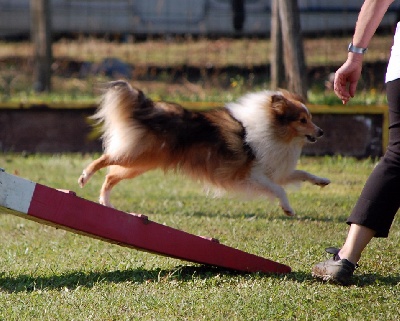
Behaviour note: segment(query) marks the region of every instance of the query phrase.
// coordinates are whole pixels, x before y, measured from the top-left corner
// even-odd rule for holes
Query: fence
[[[269,64],[271,48],[269,40],[271,9],[271,0],[244,0],[244,10],[238,12],[231,0],[114,0],[50,0],[53,38],[53,52],[54,62],[52,66],[54,91],[81,99],[94,96],[97,84],[111,78],[127,78],[157,98],[200,100],[227,100],[243,91],[269,87]],[[333,1],[315,0],[298,0],[299,5],[310,88],[321,92],[330,86],[329,76],[346,57],[346,50],[362,0]],[[3,40],[0,44],[0,100],[25,98],[31,87],[33,49],[29,39],[31,29],[29,0],[0,0],[0,36]],[[381,24],[381,34],[374,39],[367,55],[362,87],[369,93],[382,88],[385,62],[388,58],[391,44],[391,28],[398,19],[400,10],[400,3],[395,3]],[[366,93],[365,100],[370,99]]]
[[[57,33],[113,33],[143,35],[177,34],[216,35],[232,36],[239,32],[243,35],[256,35],[265,36],[270,30],[271,0],[243,0],[244,6],[234,4],[242,1],[222,0],[116,0],[112,1],[100,0],[50,0],[52,9],[53,31]],[[356,17],[363,0],[339,0],[335,1],[315,0],[299,0],[298,5],[301,13],[302,31],[309,33],[343,32],[353,28]],[[30,27],[29,10],[29,0],[0,0],[0,35],[19,35],[29,33]],[[399,19],[400,4],[394,3],[383,21],[382,26],[389,26]]]

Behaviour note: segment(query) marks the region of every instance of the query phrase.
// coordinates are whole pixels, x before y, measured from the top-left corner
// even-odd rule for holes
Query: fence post
[[[51,36],[51,21],[50,0],[30,0],[31,22],[31,40],[33,41],[34,49],[34,83],[33,87],[36,92],[51,91],[51,67],[52,59]]]
[[[279,0],[272,0],[271,7],[271,53],[270,62],[271,84],[271,89],[275,90],[281,87],[284,87],[285,71],[283,62],[282,37],[282,31],[280,23],[279,14]]]
[[[300,15],[297,0],[278,0],[279,8],[280,24],[282,29],[283,51],[284,62],[286,74],[288,81],[288,88],[289,90],[301,95],[306,99],[307,97],[307,79],[303,45],[301,34],[300,21]]]

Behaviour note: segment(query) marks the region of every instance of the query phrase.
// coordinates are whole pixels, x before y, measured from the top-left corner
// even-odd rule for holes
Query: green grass
[[[400,314],[400,247],[400,226],[398,220],[394,222],[389,239],[374,239],[365,252],[355,276],[355,285],[344,287],[320,283],[312,279],[310,272],[312,265],[326,258],[323,249],[328,246],[341,246],[348,228],[344,222],[375,162],[369,159],[358,161],[351,158],[319,158],[302,158],[298,167],[331,179],[333,183],[323,189],[305,184],[301,189],[288,192],[291,203],[298,214],[293,218],[284,217],[276,204],[260,199],[249,201],[226,198],[206,198],[201,186],[176,175],[150,172],[134,180],[126,181],[117,186],[112,197],[114,207],[126,211],[148,214],[151,220],[195,234],[216,237],[223,243],[292,266],[293,272],[287,275],[238,274],[133,250],[102,242],[5,214],[0,215],[0,267],[0,320],[400,320]],[[98,173],[84,189],[78,189],[76,181],[82,169],[95,155],[38,155],[4,154],[0,156],[0,167],[25,178],[53,187],[75,190],[79,196],[95,201],[105,172]]]
[[[30,87],[28,79],[20,89],[16,89],[5,93],[0,89],[0,105],[6,107],[23,104],[49,104],[53,106],[60,103],[68,108],[72,108],[75,104],[85,103],[94,104],[98,102],[101,94],[100,87],[104,84],[111,80],[104,77],[86,79],[77,85],[77,81],[53,77],[54,90],[50,93],[37,93],[32,90],[26,90]],[[130,82],[135,86],[142,89],[150,98],[156,101],[162,100],[183,103],[187,102],[216,103],[224,104],[236,100],[241,96],[249,92],[259,91],[269,89],[268,82],[255,85],[246,83],[245,77],[237,76],[226,81],[231,84],[225,88],[212,88],[208,85],[206,89],[199,85],[191,84],[199,90],[196,91],[189,90],[183,86],[176,86],[166,83]],[[356,96],[345,106],[379,106],[387,104],[386,93],[382,90],[370,89],[358,90]],[[328,91],[319,84],[308,91],[308,100],[309,104],[335,106],[341,105],[341,101],[332,91]]]
[[[102,75],[90,75],[83,77],[72,67],[68,67],[67,61],[100,63],[105,58],[117,58],[134,67],[132,83],[152,98],[157,100],[182,101],[210,101],[225,102],[233,100],[247,92],[270,88],[269,75],[251,71],[261,66],[268,66],[270,62],[271,46],[269,39],[248,38],[238,39],[221,38],[217,39],[183,37],[174,37],[168,40],[162,39],[150,39],[146,41],[135,41],[123,43],[90,37],[75,39],[59,39],[53,43],[53,60],[52,93],[35,93],[32,88],[32,69],[33,45],[28,42],[0,42],[0,102],[20,102],[39,103],[88,101],[92,102],[97,101],[99,95],[98,86],[109,80]],[[309,84],[309,99],[311,103],[334,105],[340,104],[340,100],[324,87],[332,66],[339,67],[347,57],[347,45],[351,37],[326,37],[319,38],[304,38],[304,49],[307,66],[311,68],[318,67],[319,70]],[[376,35],[372,40],[364,61],[371,64],[388,60],[393,36],[389,35]],[[370,88],[372,84],[360,82],[356,98],[352,100],[352,104],[381,104],[385,102],[385,98],[380,81],[374,85],[378,88]],[[186,67],[194,67],[202,75],[197,78],[186,74],[178,76]],[[223,68],[237,67],[251,72],[243,77]],[[376,77],[364,73],[362,77],[373,82]],[[159,74],[154,74],[156,68],[171,68]],[[207,74],[210,67],[215,69],[212,74]],[[385,73],[375,70],[370,73]]]

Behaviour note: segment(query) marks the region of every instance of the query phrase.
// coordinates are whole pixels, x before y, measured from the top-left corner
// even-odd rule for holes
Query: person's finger
[[[346,79],[343,75],[339,74],[336,74],[335,76],[334,87],[334,91],[336,95],[340,98],[342,98],[350,95],[349,94],[347,91],[346,84],[347,83]]]
[[[354,97],[356,91],[357,83],[358,82],[351,82],[349,86],[349,93],[351,97]]]

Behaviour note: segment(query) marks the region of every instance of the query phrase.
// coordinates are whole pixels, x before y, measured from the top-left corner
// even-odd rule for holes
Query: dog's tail
[[[95,120],[98,123],[103,123],[106,131],[108,126],[112,126],[114,124],[126,123],[132,116],[133,108],[139,103],[145,99],[144,94],[139,90],[133,88],[129,83],[119,80],[108,83],[106,87],[106,91],[102,98],[101,102],[97,111],[91,118]]]
[[[120,80],[111,82],[107,84],[106,91],[102,98],[101,102],[97,111],[91,118],[96,121],[97,125],[102,124],[102,136],[105,152],[113,154],[117,157],[125,152],[129,149],[130,142],[135,143],[139,137],[141,131],[133,119],[134,109],[141,105],[145,102],[146,98],[142,91],[134,88],[125,81]]]

